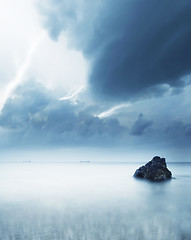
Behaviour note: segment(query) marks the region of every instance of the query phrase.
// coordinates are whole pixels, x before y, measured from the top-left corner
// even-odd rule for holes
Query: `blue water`
[[[180,164],[170,163],[167,165],[172,172],[175,179],[162,183],[153,183],[146,181],[137,180],[132,177],[133,173],[141,165],[125,163],[121,164],[113,163],[102,164],[84,163],[77,164],[57,163],[8,163],[0,163],[0,240],[191,240],[191,163]]]

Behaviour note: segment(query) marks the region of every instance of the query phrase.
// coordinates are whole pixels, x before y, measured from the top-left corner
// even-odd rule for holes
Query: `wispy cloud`
[[[85,85],[82,85],[80,88],[75,91],[71,93],[69,93],[64,97],[58,99],[61,101],[70,100],[73,104],[77,104],[77,101],[79,93],[83,91],[85,89]]]
[[[23,79],[25,74],[29,67],[34,54],[45,35],[45,31],[43,31],[37,38],[32,45],[29,50],[27,56],[25,60],[18,70],[16,75],[14,79],[8,84],[7,85],[3,95],[3,98],[0,104],[0,112],[1,112],[4,105],[6,101],[10,96],[11,94],[17,86],[21,83]]]
[[[132,105],[128,103],[126,104],[121,104],[113,107],[108,110],[107,110],[96,115],[94,115],[100,118],[104,118],[109,117],[114,114],[115,114],[123,108],[127,108],[131,106]]]

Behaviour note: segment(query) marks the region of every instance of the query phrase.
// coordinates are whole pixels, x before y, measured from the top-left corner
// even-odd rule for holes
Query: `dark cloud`
[[[178,120],[179,121],[175,120],[169,121],[166,118],[166,125],[156,125],[151,128],[149,134],[145,140],[145,142],[149,143],[149,141],[151,145],[155,144],[159,147],[161,146],[165,148],[173,149],[173,151],[175,151],[179,149],[190,149],[191,139],[191,123]]]
[[[163,147],[177,147],[185,148],[190,146],[191,142],[191,131],[190,114],[187,114],[187,119],[181,118],[181,113],[178,121],[175,115],[176,110],[172,111],[170,115],[165,112],[162,105],[159,102],[160,108],[155,106],[148,111],[144,110],[144,115],[140,113],[137,119],[137,112],[141,112],[137,105],[132,106],[132,112],[127,112],[125,119],[121,120],[112,116],[100,119],[93,114],[98,111],[99,106],[93,105],[93,108],[86,103],[82,103],[78,101],[78,104],[73,104],[69,101],[59,101],[50,90],[48,90],[38,83],[32,82],[27,82],[16,89],[13,95],[5,104],[0,115],[0,147],[27,147],[36,146],[41,147],[46,146],[108,146],[112,147],[116,146],[129,147],[133,148],[143,146],[151,149],[154,145],[158,148]],[[159,113],[163,110],[164,114],[156,116],[156,112]],[[175,104],[178,108],[183,105]],[[150,100],[145,100],[147,104]]]
[[[45,20],[45,27],[49,29],[50,34],[53,39],[57,40],[58,37],[61,31],[65,30],[70,22],[75,20],[76,18],[76,11],[75,4],[70,3],[67,1],[53,0],[55,1],[50,1],[50,4],[46,5],[42,5],[41,6],[42,2],[38,4],[38,6],[40,10],[44,15],[48,15],[49,16],[47,20],[46,22]],[[62,13],[62,17],[60,18],[57,14],[59,8],[60,13],[61,11]],[[50,10],[51,8],[51,12]]]
[[[83,104],[74,105],[67,101],[60,101],[51,96],[51,91],[47,90],[40,85],[33,82],[31,82],[18,87],[15,92],[13,97],[7,100],[0,116],[0,128],[3,129],[3,134],[9,138],[8,142],[4,136],[3,141],[15,145],[45,145],[49,144],[54,145],[103,145],[111,144],[117,142],[126,135],[128,130],[127,127],[121,125],[116,118],[102,119],[89,114],[85,109]]]
[[[175,121],[173,122],[167,126],[165,130],[166,130],[167,135],[176,139],[182,138],[182,136],[190,138],[191,141],[191,124],[189,123],[185,123],[181,121]]]
[[[132,127],[130,131],[131,134],[134,135],[142,135],[146,129],[150,127],[153,123],[152,121],[148,120],[145,119],[143,114],[140,114],[137,120]]]
[[[191,30],[189,24],[191,20],[191,2],[188,0],[179,1],[181,0],[140,0],[98,1],[95,3],[92,1],[81,1],[72,8],[72,4],[65,0],[59,1],[47,0],[41,6],[41,10],[45,9],[43,13],[47,17],[46,25],[49,30],[52,37],[57,38],[60,32],[67,27],[73,42],[92,62],[91,73],[89,79],[89,86],[94,94],[105,99],[115,99],[119,100],[130,99],[134,99],[161,95],[168,90],[168,87],[181,88],[191,80],[184,82],[181,77],[191,74],[191,50],[190,46],[191,38]]]

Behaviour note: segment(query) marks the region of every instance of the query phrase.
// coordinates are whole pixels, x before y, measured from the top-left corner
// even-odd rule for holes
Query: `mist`
[[[174,172],[173,176],[177,179],[162,183],[153,183],[146,181],[135,180],[132,176],[139,164],[122,163],[120,164],[112,163],[108,164],[104,163],[51,163],[47,164],[39,163],[27,163],[13,164],[1,163],[0,174],[0,234],[0,239],[4,240],[17,238],[21,240],[36,239],[48,240],[65,239],[133,239],[137,240],[140,239],[146,240],[150,239],[163,240],[173,239],[177,240],[184,239],[190,239],[190,197],[190,164],[181,165],[173,163],[169,164],[169,168]]]

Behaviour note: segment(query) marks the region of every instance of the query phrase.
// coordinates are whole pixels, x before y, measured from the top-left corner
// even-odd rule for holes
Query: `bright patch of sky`
[[[0,84],[0,104],[1,110],[6,100],[12,93],[14,89],[19,84],[31,78],[43,84],[46,88],[57,89],[60,97],[65,97],[69,92],[74,91],[74,92],[82,86],[86,84],[88,65],[81,52],[70,49],[67,44],[67,39],[63,33],[57,41],[53,41],[44,30],[42,24],[42,20],[36,6],[37,2],[34,0],[18,0],[16,1],[8,0],[6,1],[0,1],[0,21],[1,37],[0,50],[1,54],[0,59],[0,75],[1,79]]]

